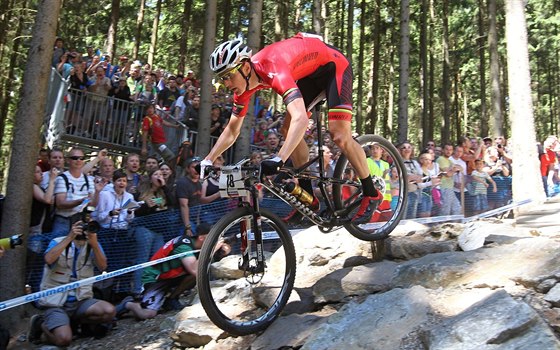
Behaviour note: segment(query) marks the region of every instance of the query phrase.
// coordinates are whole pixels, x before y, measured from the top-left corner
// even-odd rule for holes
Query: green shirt
[[[143,284],[155,283],[158,280],[174,278],[183,275],[187,273],[182,264],[182,259],[192,255],[184,255],[179,258],[170,260],[144,268],[141,279]],[[172,240],[167,243],[155,253],[151,260],[155,260],[164,257],[187,252],[194,250],[190,244],[181,242],[175,246],[170,253],[166,253],[166,248],[168,244],[173,244],[175,240]]]
[[[436,163],[438,164],[441,171],[447,171],[453,164],[450,159],[445,157],[446,156],[441,156],[437,158]],[[453,177],[448,177],[444,175],[444,176],[441,177],[441,181],[440,188],[447,189],[452,189],[454,188],[454,184]]]

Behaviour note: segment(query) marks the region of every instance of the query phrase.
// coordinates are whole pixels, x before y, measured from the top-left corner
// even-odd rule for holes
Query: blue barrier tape
[[[136,265],[124,268],[107,273],[105,273],[81,280],[73,282],[49,289],[0,302],[0,312],[15,307],[38,300],[44,297],[64,292],[84,286],[88,285],[120,275],[170,260],[174,260],[193,253],[199,252],[199,250],[192,251],[181,253]]]

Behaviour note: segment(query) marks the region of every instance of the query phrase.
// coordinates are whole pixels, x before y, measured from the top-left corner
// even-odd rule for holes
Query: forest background
[[[535,142],[558,132],[559,15],[560,0],[469,0],[457,1],[361,0],[268,1],[122,0],[74,1],[49,0],[0,0],[0,134],[2,142],[0,169],[17,176],[7,178],[7,199],[4,213],[10,213],[2,224],[2,237],[25,230],[29,225],[30,186],[34,161],[37,155],[40,122],[44,117],[47,78],[55,35],[64,38],[66,48],[84,52],[88,44],[109,53],[114,60],[123,54],[177,74],[192,68],[203,81],[201,115],[209,115],[211,75],[206,60],[216,43],[239,35],[243,36],[254,50],[302,31],[318,33],[352,59],[355,81],[354,92],[355,128],[358,133],[377,133],[395,142],[409,140],[418,145],[432,139],[441,142],[455,142],[459,136],[466,134],[479,137],[503,135],[514,140],[514,199],[542,197]],[[0,261],[0,282],[1,299],[21,295],[23,288],[24,249]],[[199,140],[208,141],[209,118],[201,118]],[[10,322],[11,317],[3,317],[1,322]]]

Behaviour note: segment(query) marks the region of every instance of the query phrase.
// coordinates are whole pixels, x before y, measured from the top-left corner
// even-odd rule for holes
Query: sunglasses
[[[69,156],[68,158],[72,160],[83,160],[81,161],[85,160],[85,157],[83,156]]]
[[[242,64],[239,64],[239,65],[226,72],[218,78],[223,82],[230,80],[233,75],[234,74],[238,71],[239,71],[242,66]]]

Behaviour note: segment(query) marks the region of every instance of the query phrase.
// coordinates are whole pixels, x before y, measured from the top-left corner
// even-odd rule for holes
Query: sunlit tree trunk
[[[203,42],[202,58],[200,67],[201,77],[201,105],[199,115],[200,115],[198,129],[199,134],[197,138],[197,144],[196,148],[199,156],[204,156],[210,152],[210,130],[211,120],[209,117],[211,111],[212,95],[212,82],[213,74],[208,63],[208,59],[215,48],[216,40],[216,24],[217,4],[216,0],[206,0],[206,12]]]
[[[486,29],[484,11],[484,0],[479,0],[478,12],[479,10],[478,19],[478,36],[477,43],[478,41],[479,64],[479,72],[480,86],[479,90],[480,108],[480,135],[484,137],[488,135],[489,129],[487,116],[486,97],[486,58],[485,41]]]
[[[148,57],[147,61],[152,67],[153,65],[154,59],[156,51],[158,36],[159,21],[161,13],[162,0],[157,1],[156,9],[153,21],[151,37],[150,45],[148,53]]]
[[[498,48],[498,39],[496,17],[496,0],[488,0],[488,14],[489,20],[488,45],[490,60],[490,74],[491,96],[491,104],[492,118],[490,119],[491,125],[491,131],[494,136],[503,135],[503,118],[501,105],[502,101],[500,86],[500,68]]]
[[[422,114],[421,120],[422,130],[422,145],[425,145],[430,138],[431,140],[431,134],[429,128],[429,119],[430,117],[428,112],[429,106],[429,87],[428,56],[427,39],[428,35],[427,31],[428,23],[428,15],[429,9],[428,4],[428,0],[422,0],[421,4],[420,19],[420,51],[421,73],[421,77],[420,82],[422,94],[421,102]]]
[[[399,75],[398,119],[398,131],[397,140],[399,143],[407,140],[408,136],[408,106],[409,72],[409,61],[410,39],[410,26],[409,22],[410,10],[410,4],[409,0],[402,0],[401,3],[400,28],[400,52]]]
[[[441,139],[442,143],[447,143],[451,141],[451,133],[450,129],[451,117],[451,99],[450,70],[449,47],[448,10],[448,0],[442,0],[443,9],[442,14],[442,40],[443,58],[442,81],[442,92],[441,96],[443,103],[443,123],[441,133]]]
[[[27,233],[29,228],[32,196],[31,186],[22,186],[22,184],[33,184],[34,166],[37,160],[37,146],[40,140],[40,130],[44,115],[52,56],[52,48],[55,40],[56,26],[60,8],[60,0],[42,0],[38,4],[23,81],[19,104],[16,114],[10,164],[7,185],[7,199],[3,209],[3,221],[0,230],[1,237],[7,237],[16,233]],[[26,248],[7,251],[0,263],[0,292],[2,300],[24,295],[25,261]],[[9,328],[21,320],[24,308],[19,308],[3,311],[0,322],[4,327]]]
[[[141,32],[143,24],[145,8],[145,1],[147,0],[139,0],[139,9],[138,11],[135,32],[135,37],[134,35],[135,41],[133,51],[133,55],[132,55],[134,60],[138,59],[138,56],[141,42],[142,38]]]
[[[544,200],[544,191],[540,174],[536,144],[535,127],[531,91],[531,83],[528,51],[527,30],[524,0],[506,0],[506,32],[509,91],[510,115],[512,125],[511,150],[515,158],[512,165],[513,181],[512,187],[514,200],[532,199],[536,201]],[[528,207],[524,206],[519,211],[523,211]]]
[[[322,1],[320,0],[313,0],[312,11],[312,19],[313,31],[317,34],[322,35],[324,24],[323,19],[321,14],[322,10]]]

